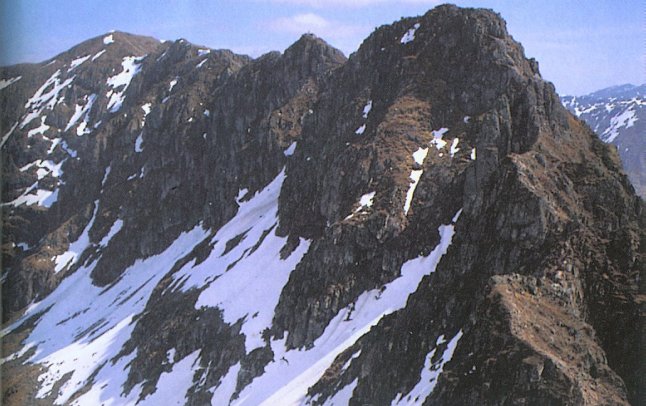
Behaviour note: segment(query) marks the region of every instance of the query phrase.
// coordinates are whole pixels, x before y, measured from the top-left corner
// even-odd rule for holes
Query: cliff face
[[[624,175],[618,156],[561,105],[552,85],[541,78],[537,65],[507,33],[504,21],[492,11],[443,6],[376,30],[349,59],[319,39],[307,34],[282,54],[271,53],[257,59],[198,47],[181,40],[169,44],[117,32],[89,41],[43,64],[2,68],[3,239],[4,375],[3,400],[9,404],[157,403],[171,401],[190,404],[348,404],[640,404],[643,373],[639,359],[645,224],[643,204]]]

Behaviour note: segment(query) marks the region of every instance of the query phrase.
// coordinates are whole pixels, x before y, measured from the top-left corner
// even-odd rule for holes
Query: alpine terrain
[[[171,43],[115,31],[89,40],[45,62],[0,68],[3,242],[2,249],[2,397],[4,405],[230,405],[564,405],[644,405],[644,281],[646,230],[644,205],[625,176],[617,153],[563,106],[551,83],[542,80],[537,64],[507,32],[504,20],[493,11],[442,5],[419,17],[407,18],[375,30],[349,58],[313,35],[305,35],[282,53],[272,52],[256,59],[179,40]]]
[[[587,122],[603,141],[616,145],[626,171],[636,190],[642,198],[646,198],[646,84],[638,86],[627,84],[608,88],[580,97],[568,96],[562,97],[563,104],[578,117]]]

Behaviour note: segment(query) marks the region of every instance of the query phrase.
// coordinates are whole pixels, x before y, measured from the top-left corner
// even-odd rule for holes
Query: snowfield
[[[9,355],[5,361],[25,355],[29,349],[33,351],[26,361],[43,366],[38,397],[43,398],[52,394],[55,385],[62,384],[55,394],[56,404],[96,404],[183,404],[188,390],[198,378],[200,352],[196,351],[173,364],[174,352],[167,356],[172,368],[160,376],[156,391],[138,403],[141,386],[137,385],[127,394],[122,389],[134,352],[123,354],[123,349],[158,282],[170,272],[176,262],[206,240],[214,244],[209,257],[197,266],[193,259],[173,274],[169,291],[201,289],[195,308],[218,307],[226,323],[242,322],[241,333],[245,335],[246,353],[269,344],[275,354],[262,375],[256,378],[232,401],[241,364],[232,366],[218,384],[210,389],[213,404],[254,405],[297,405],[309,402],[307,391],[322,375],[340,353],[351,346],[386,315],[404,307],[409,295],[414,292],[424,276],[432,273],[451,243],[454,224],[440,226],[441,241],[429,255],[411,260],[402,265],[401,276],[382,288],[364,292],[353,304],[339,311],[310,349],[286,350],[285,339],[266,342],[261,333],[271,325],[280,294],[290,275],[309,249],[310,242],[304,239],[286,259],[279,254],[287,239],[276,235],[278,219],[278,198],[285,176],[284,170],[263,189],[242,203],[235,217],[213,234],[199,226],[185,232],[162,253],[134,262],[117,282],[105,288],[95,287],[90,276],[97,260],[86,260],[77,271],[66,278],[53,293],[40,302],[34,303],[20,319],[1,332],[5,335],[36,314],[39,318],[19,353]],[[91,241],[90,234],[98,208],[98,200],[91,218],[81,234],[66,252],[54,258],[57,273],[77,262],[85,251],[107,246],[125,225],[118,218],[99,241]],[[356,381],[328,400],[327,404],[345,404],[356,385]],[[429,394],[432,390],[432,380],[424,370],[416,393]],[[369,208],[375,195],[371,192],[360,197],[360,208]],[[227,242],[240,238],[239,244],[227,250]],[[415,160],[423,160],[422,153],[416,153]],[[345,367],[358,357],[356,352]],[[103,183],[111,171],[107,168]],[[249,193],[241,190],[239,198]]]

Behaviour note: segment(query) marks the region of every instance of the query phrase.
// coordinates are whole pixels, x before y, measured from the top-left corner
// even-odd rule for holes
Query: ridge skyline
[[[0,66],[26,62],[33,63],[70,48],[84,39],[96,36],[113,29],[163,39],[187,38],[193,43],[257,57],[271,50],[283,50],[305,32],[313,32],[347,55],[356,50],[363,39],[378,26],[392,22],[404,16],[420,15],[443,2],[432,0],[420,0],[395,3],[388,0],[365,0],[345,2],[324,2],[312,0],[275,0],[265,1],[249,0],[236,4],[228,1],[215,5],[201,1],[189,4],[163,2],[152,11],[141,1],[127,2],[117,1],[109,7],[92,7],[74,0],[59,8],[38,0],[25,5],[13,0],[3,3],[0,36]],[[560,95],[582,95],[612,85],[644,82],[642,12],[645,5],[634,0],[618,3],[606,1],[593,4],[564,4],[560,2],[525,2],[521,4],[510,4],[497,0],[461,0],[450,2],[460,6],[490,8],[503,15],[516,40],[522,43],[528,56],[541,61],[543,76],[555,84]]]
[[[337,48],[324,38],[314,33],[308,32],[302,33],[297,39],[282,50],[269,50],[257,56],[237,52],[233,49],[218,47],[213,47],[197,43],[185,37],[181,37],[171,40],[165,40],[138,33],[118,30],[110,30],[103,33],[87,39],[83,40],[67,49],[50,56],[42,60],[33,62],[22,62],[14,64],[4,65],[0,65],[0,69],[18,65],[35,65],[44,64],[52,61],[62,55],[70,52],[79,47],[89,42],[101,40],[101,38],[117,33],[129,36],[152,39],[161,43],[186,41],[190,46],[207,49],[211,51],[227,51],[243,57],[249,57],[252,59],[258,59],[268,54],[276,52],[283,53],[289,48],[306,37],[310,36],[323,41],[330,46],[342,52],[347,59],[352,54],[347,54],[342,50]],[[637,88],[646,86],[646,81],[641,82],[626,82],[613,84],[606,86],[597,88],[581,93],[574,94],[570,93],[560,93],[557,87],[557,92],[563,97],[580,97],[591,96],[602,92],[614,90],[626,87]],[[549,78],[544,79],[549,80]]]

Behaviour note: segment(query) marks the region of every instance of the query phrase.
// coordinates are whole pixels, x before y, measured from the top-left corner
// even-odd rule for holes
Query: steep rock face
[[[399,49],[394,69],[405,82],[373,87],[390,90],[395,96],[367,95],[372,107],[389,111],[377,119],[378,127],[357,137],[350,128],[328,128],[328,117],[316,117],[305,127],[300,151],[324,151],[310,160],[319,162],[311,186],[303,188],[303,161],[290,162],[281,208],[285,218],[295,218],[297,232],[308,235],[313,225],[333,224],[322,233],[333,242],[309,253],[292,275],[277,309],[276,325],[289,332],[287,343],[296,347],[311,345],[338,310],[357,300],[358,293],[377,287],[396,274],[402,263],[424,252],[424,235],[446,223],[458,209],[462,210],[453,244],[436,270],[438,278],[424,283],[392,321],[381,323],[353,351],[362,350],[357,365],[319,388],[342,388],[358,379],[353,393],[355,402],[381,404],[412,390],[425,360],[414,354],[439,352],[437,337],[482,335],[478,316],[491,323],[489,313],[481,314],[476,299],[491,276],[498,274],[527,275],[540,279],[551,297],[554,284],[568,294],[567,311],[598,328],[597,337],[614,355],[607,360],[628,382],[632,399],[637,397],[637,350],[638,331],[628,326],[638,325],[638,282],[643,252],[638,237],[644,214],[620,170],[617,157],[604,150],[587,130],[567,116],[551,86],[539,78],[536,64],[523,58],[522,49],[505,35],[499,18],[489,12],[466,13],[443,7],[420,19],[410,20],[377,31],[364,43],[356,58],[360,60],[363,52],[387,52],[383,39],[396,37],[387,31],[403,32],[418,23],[414,41]],[[548,353],[557,367],[556,376],[522,384],[515,394],[512,382],[490,378],[498,386],[477,394],[458,378],[459,390],[440,389],[428,400],[432,404],[496,404],[507,399],[541,400],[558,403],[566,399],[574,403],[619,402],[627,397],[616,374],[609,371],[596,343],[593,366],[567,358],[581,352],[582,345],[575,341],[572,348]],[[381,139],[396,136],[397,147],[388,150],[387,159],[411,162],[411,153],[429,144],[423,134],[449,127],[444,139],[458,138],[461,150],[475,150],[476,162],[468,162],[463,151],[450,159],[430,148],[419,184],[409,214],[402,209],[411,163],[375,175],[370,170],[380,164],[377,149],[389,144]],[[499,356],[515,345],[531,346],[534,356],[545,357],[546,348],[533,342],[532,335],[510,329],[515,344],[481,348],[476,343],[465,346],[480,359],[462,361],[482,371],[484,360],[501,359],[474,379],[510,374],[510,365]],[[373,209],[363,217],[369,231],[373,221],[383,226],[369,243],[360,237],[344,237],[352,202],[368,190],[376,190]],[[629,245],[606,263],[588,258],[614,250],[598,241],[622,239]],[[620,293],[609,301],[604,280],[612,273],[626,283],[611,283]],[[337,93],[330,89],[332,103],[350,98],[340,78]],[[411,126],[405,117],[424,108],[429,112]],[[599,206],[632,213],[627,223]],[[544,326],[527,326],[535,314],[524,314],[523,328],[544,331]],[[364,148],[362,156],[342,145],[349,141]],[[605,387],[599,400],[588,392],[597,385]],[[335,75],[351,75],[353,59]],[[386,133],[388,122],[400,126],[400,134]],[[578,376],[586,365],[596,380],[590,387],[590,376]],[[293,204],[288,203],[297,189],[306,191]],[[387,199],[389,212],[380,212],[380,198]],[[561,315],[551,315],[550,324],[565,323]],[[392,246],[397,247],[394,261],[387,261]],[[364,73],[356,77],[381,78],[378,74]],[[288,188],[291,174],[299,187]],[[521,372],[513,378],[516,385],[523,380]],[[323,134],[338,138],[321,142]],[[468,81],[485,84],[484,91]],[[423,314],[435,315],[430,319],[419,320]],[[465,66],[473,68],[472,72],[459,72]],[[575,278],[563,278],[562,273],[575,274]],[[362,94],[360,89],[350,89],[350,94]],[[583,246],[575,240],[588,236]],[[326,101],[325,91],[318,106]],[[327,258],[343,258],[340,263]],[[369,263],[362,258],[378,258]]]
[[[644,140],[646,112],[646,85],[622,85],[600,90],[580,97],[570,96],[562,97],[563,104],[575,115],[586,122],[600,137],[604,141],[616,146],[626,171],[637,192],[642,198],[646,197],[646,154],[644,144]]]
[[[3,374],[14,376],[3,389],[4,403],[229,404],[615,404],[640,403],[640,330],[645,231],[644,207],[622,172],[619,157],[561,105],[552,85],[542,80],[537,65],[507,33],[503,19],[491,11],[443,6],[376,30],[349,59],[317,38],[307,34],[283,53],[270,53],[256,59],[195,46],[183,40],[162,43],[117,32],[97,38],[56,57],[57,64],[2,68],[1,103],[17,111],[3,110],[2,127],[11,130],[3,141],[3,299],[5,314]]]
[[[464,16],[455,9],[441,8],[420,19],[408,19],[378,30],[366,40],[354,58],[332,78],[330,88],[323,91],[312,118],[305,127],[301,144],[295,153],[308,156],[290,163],[281,201],[281,225],[304,236],[321,234],[326,225],[330,225],[322,240],[332,242],[321,247],[319,258],[312,251],[307,257],[316,271],[301,267],[292,277],[294,291],[284,296],[302,301],[296,304],[284,301],[286,313],[302,320],[282,320],[279,309],[277,321],[288,330],[302,332],[319,317],[307,311],[291,312],[292,307],[311,307],[302,302],[317,303],[326,296],[325,285],[336,285],[350,290],[334,307],[325,306],[327,314],[309,340],[299,340],[293,333],[287,341],[297,346],[309,344],[339,309],[345,307],[361,292],[384,283],[396,276],[403,262],[426,251],[437,243],[438,238],[425,230],[435,230],[463,207],[478,211],[478,191],[504,156],[527,149],[552,114],[556,122],[565,120],[565,111],[551,111],[558,101],[541,80],[534,79],[536,66],[523,58],[521,47],[506,36],[502,20],[485,13]],[[375,191],[373,207],[357,216],[347,217],[354,210],[361,194]],[[424,170],[414,195],[419,198],[407,208],[412,174],[417,170]],[[309,274],[322,275],[333,273],[324,285],[310,279]],[[414,40],[403,45],[400,39],[407,29],[414,30]],[[311,284],[319,291],[295,296],[295,291]],[[415,162],[414,152],[426,149],[424,162]],[[346,263],[327,262],[322,256],[342,258]],[[360,252],[334,253],[336,247],[347,252],[349,244]],[[385,64],[371,65],[368,60],[385,58]],[[370,112],[362,115],[363,105],[371,107]],[[365,272],[374,267],[382,268],[382,272]],[[472,149],[478,156],[476,161],[471,159]],[[364,279],[354,288],[355,278]]]
[[[64,135],[51,141],[45,135],[35,147],[24,145],[41,134],[31,134],[27,122],[24,130],[18,126],[7,145],[6,178],[11,181],[4,189],[5,193],[21,194],[16,200],[12,194],[6,197],[12,210],[5,222],[5,233],[23,248],[36,246],[27,257],[4,263],[13,269],[5,286],[5,311],[12,311],[49,292],[59,279],[47,269],[47,258],[64,253],[66,234],[71,234],[69,241],[74,241],[95,214],[89,233],[97,243],[120,218],[122,224],[117,237],[122,243],[114,242],[106,247],[93,273],[98,284],[108,284],[137,257],[154,255],[168,246],[187,226],[201,221],[218,228],[236,212],[235,195],[248,182],[254,191],[271,180],[280,171],[282,152],[298,130],[299,121],[316,85],[309,82],[323,71],[328,60],[339,63],[341,54],[316,54],[311,66],[298,71],[293,67],[282,68],[285,59],[308,58],[308,41],[316,45],[320,40],[305,38],[286,53],[286,58],[271,55],[255,63],[237,79],[231,76],[250,60],[225,51],[201,50],[183,40],[170,44],[144,43],[159,49],[146,57],[136,55],[140,48],[111,48],[121,43],[132,44],[131,37],[118,33],[107,36],[115,43],[104,44],[100,37],[87,44],[102,44],[106,52],[93,61],[89,60],[68,72],[69,78],[53,79],[54,83],[70,83],[52,99],[53,110],[46,105],[35,119],[28,113],[23,121],[41,121],[46,135],[61,131]],[[124,92],[125,105],[118,108],[119,98],[110,109],[112,86],[87,90],[82,88],[83,83],[101,83],[107,80],[90,79],[97,72],[119,72],[116,89]],[[58,64],[67,66],[72,56],[97,51],[82,45],[56,58]],[[288,109],[285,120],[270,123],[270,113],[282,107]],[[263,89],[243,89],[253,81],[251,75],[266,77]],[[60,191],[50,179],[60,176],[70,183]],[[287,87],[274,79],[280,75],[291,80],[291,87]],[[88,101],[73,112],[67,105],[74,106],[76,98]],[[29,198],[33,194],[48,194],[47,186],[54,190],[48,198]],[[65,263],[57,262],[56,272],[65,275]],[[37,244],[36,236],[44,236],[48,244]],[[12,225],[25,220],[35,226]],[[49,116],[61,123],[49,126]],[[124,68],[103,66],[120,63]],[[143,182],[146,176],[153,178],[155,182]],[[115,52],[108,62],[101,60]],[[35,236],[22,234],[34,230]],[[71,101],[63,91],[72,93]],[[92,207],[97,200],[101,207]],[[307,83],[311,87],[301,92]],[[258,150],[272,154],[258,154]]]

